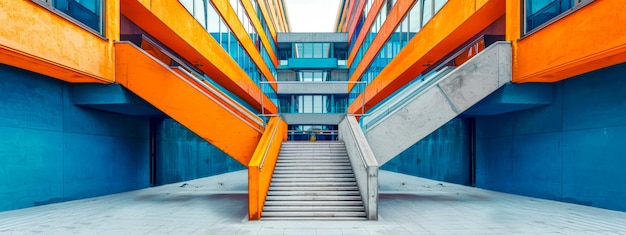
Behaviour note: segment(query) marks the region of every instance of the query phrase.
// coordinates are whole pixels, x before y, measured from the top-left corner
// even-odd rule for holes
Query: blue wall
[[[470,185],[470,144],[469,121],[466,119],[454,119],[403,152],[381,167],[382,170],[386,170],[437,180],[467,185]]]
[[[70,98],[70,84],[37,74],[0,64],[0,211],[15,209],[56,202],[91,197],[142,188],[149,186],[149,120],[145,118],[128,116],[107,112],[91,110],[74,106]]]
[[[157,144],[156,179],[156,184],[164,184],[177,182],[215,175],[233,171],[246,169],[245,167],[229,156],[172,119],[166,119],[158,125]]]
[[[626,81],[623,76],[626,72],[626,64],[621,64],[558,82],[554,86],[554,102],[549,106],[495,116],[478,117],[476,121],[477,141],[476,151],[477,177],[477,187],[542,198],[571,202],[605,208],[626,211],[626,137]]]

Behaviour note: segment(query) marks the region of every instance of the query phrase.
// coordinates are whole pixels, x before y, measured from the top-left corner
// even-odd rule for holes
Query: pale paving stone
[[[318,234],[355,234],[359,235],[376,234],[596,234],[626,234],[626,213],[507,194],[435,181],[384,171],[380,172],[381,197],[379,207],[380,221],[247,221],[247,171],[240,171],[217,176],[112,195],[5,212],[0,213],[0,234],[217,234],[293,234],[297,235]]]

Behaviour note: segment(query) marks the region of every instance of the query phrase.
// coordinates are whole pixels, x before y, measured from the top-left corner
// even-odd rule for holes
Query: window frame
[[[521,36],[520,40],[541,30],[558,21],[563,18],[567,17],[567,16],[592,3],[597,0],[569,0],[573,2],[573,6],[569,9],[566,10],[547,21],[528,31],[527,16],[527,7],[528,0],[522,0],[521,19],[521,25],[522,23],[521,32]]]
[[[46,9],[52,13],[59,16],[59,17],[63,18],[95,35],[104,40],[108,41],[108,39],[105,34],[106,34],[106,26],[104,18],[106,15],[106,9],[105,5],[107,0],[100,0],[100,16],[98,20],[99,21],[100,31],[94,29],[82,22],[59,9],[55,8],[52,2],[57,0],[30,0],[33,2],[42,7]]]

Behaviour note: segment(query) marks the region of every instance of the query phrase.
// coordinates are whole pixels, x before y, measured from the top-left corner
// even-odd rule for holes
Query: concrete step
[[[354,211],[361,212],[365,209],[361,206],[325,206],[319,205],[301,206],[297,206],[293,205],[295,206],[265,206],[264,208],[264,212],[275,211]]]
[[[353,191],[272,191],[268,192],[268,196],[360,196],[360,194],[358,190],[357,191],[351,190]]]
[[[340,191],[358,191],[358,187],[356,186],[271,186],[268,191],[333,191],[331,190]]]
[[[363,205],[362,201],[358,200],[359,201],[310,201],[312,200],[306,201],[299,201],[296,200],[292,201],[266,201],[265,206],[363,206]]]
[[[368,220],[364,217],[289,217],[276,216],[272,217],[262,217],[261,220],[266,221],[363,221]]]
[[[339,173],[335,174],[329,173],[309,174],[287,173],[275,172],[273,176],[273,177],[278,178],[353,178],[355,174],[349,173]]]
[[[332,182],[308,182],[304,181],[300,182],[288,182],[272,181],[270,185],[272,187],[317,187],[321,188],[326,187],[358,187],[356,181],[352,181]]]
[[[338,166],[334,165],[318,165],[310,166],[312,165],[306,166],[307,165],[295,166],[284,166],[280,165],[282,166],[277,166],[276,165],[275,170],[282,170],[280,169],[289,170],[300,170],[304,171],[311,170],[352,170],[352,167],[349,165]]]
[[[365,212],[363,211],[358,212],[352,211],[343,212],[335,211],[328,212],[324,211],[311,211],[303,212],[285,211],[281,212],[276,211],[264,212],[262,214],[263,217],[333,217],[331,218],[338,217],[365,217]]]
[[[274,178],[270,181],[273,183],[274,182],[327,182],[356,182],[356,179],[348,177],[349,178],[333,178],[329,177],[309,178],[294,178],[291,177],[287,178]]]
[[[277,163],[276,167],[281,166],[285,166],[283,167],[292,166],[296,167],[301,166],[351,166],[350,162],[346,161],[336,162],[332,162],[320,161],[313,164],[311,162],[307,161],[300,161],[302,162],[284,163]]]
[[[305,170],[293,169],[278,169],[273,172],[276,174],[290,174],[288,173],[295,174],[325,174],[323,173],[332,174],[349,174],[353,173],[352,169],[343,170],[335,169],[309,169]]]
[[[361,201],[361,196],[347,195],[305,195],[293,196],[273,195],[269,195],[266,197],[266,201]]]

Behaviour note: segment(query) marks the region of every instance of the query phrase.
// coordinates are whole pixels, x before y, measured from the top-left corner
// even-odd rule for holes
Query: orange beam
[[[269,11],[266,6],[265,2],[267,1],[265,0],[254,0],[252,1],[257,1],[257,5],[258,5],[261,12],[266,21],[269,30],[272,38],[275,44],[277,41],[277,35],[275,27],[276,27],[273,23]]]
[[[276,54],[276,53],[270,43],[271,43],[267,38],[266,32],[264,32],[262,25],[259,19],[259,17],[255,11],[253,6],[251,2],[243,0],[242,3],[251,20],[252,23],[256,30],[259,35],[259,37],[264,46],[267,50],[268,54],[274,65],[276,68],[278,65],[278,60]],[[251,0],[254,1],[256,0]]]
[[[268,67],[265,63],[260,53],[256,48],[254,43],[245,29],[243,25],[240,21],[236,13],[228,1],[220,1],[212,0],[213,5],[225,21],[226,24],[230,27],[231,31],[235,36],[244,49],[268,81],[276,81],[276,80]],[[276,92],[277,88],[276,83],[271,83],[271,85]]]
[[[352,15],[352,11],[354,6],[355,1],[353,0],[354,1],[349,1],[348,7],[345,16],[345,20],[342,26],[341,30],[346,33],[348,25],[350,23],[350,19]]]
[[[155,0],[142,2],[135,0],[121,0],[121,13],[132,21],[145,31],[186,60],[192,63],[210,77],[224,87],[238,96],[258,110],[265,109],[265,113],[277,113],[277,106],[271,101],[230,56],[214,39],[188,12],[178,1]]]
[[[106,15],[102,17],[113,18],[106,21],[105,31],[103,36],[84,28],[49,9],[32,1],[0,1],[0,16],[5,19],[0,30],[0,63],[9,65],[42,74],[65,81],[70,82],[114,83],[113,41],[119,37],[119,11],[116,10],[114,2],[107,1]]]
[[[359,79],[369,66],[376,56],[381,49],[385,44],[389,38],[395,31],[396,27],[400,24],[404,17],[410,10],[413,3],[412,1],[398,1],[391,10],[387,17],[385,21],[379,30],[376,36],[372,42],[367,49],[360,62],[357,66],[355,70],[350,77],[350,81],[358,81]],[[356,84],[350,83],[348,88],[351,89]]]
[[[370,32],[370,30],[385,0],[374,0],[374,1],[365,21],[362,29],[359,34],[351,51],[348,57],[347,65],[350,67],[365,38]],[[410,0],[413,1],[415,0]]]
[[[145,52],[128,42],[120,42],[115,45],[116,74],[117,82],[130,90],[195,133],[229,155],[242,164],[247,165],[261,136],[261,131],[249,125],[228,109],[208,96],[199,88]]]
[[[348,41],[349,43],[352,39],[352,36],[354,36],[354,32],[358,23],[359,19],[363,13],[363,10],[365,6],[366,1],[360,1],[360,4],[356,7],[358,7],[356,11],[357,14],[354,16],[355,18],[352,23],[348,28]]]
[[[249,215],[249,220],[259,220],[261,215],[276,163],[282,142],[286,140],[287,134],[287,124],[278,117],[272,117],[259,142],[251,160],[248,166],[248,175]]]
[[[431,20],[418,34],[413,37],[405,47],[379,74],[354,101],[349,107],[348,112],[353,114],[361,113],[361,104],[364,103],[364,110],[366,111],[420,74],[433,63],[441,59],[456,48],[466,42],[504,15],[505,9],[505,0],[477,0],[473,1],[463,0],[450,0]]]
[[[626,62],[626,31],[620,22],[626,22],[626,5],[621,1],[595,1],[551,24],[519,40],[515,52],[513,82],[519,83],[528,82],[554,82],[613,65]]]

